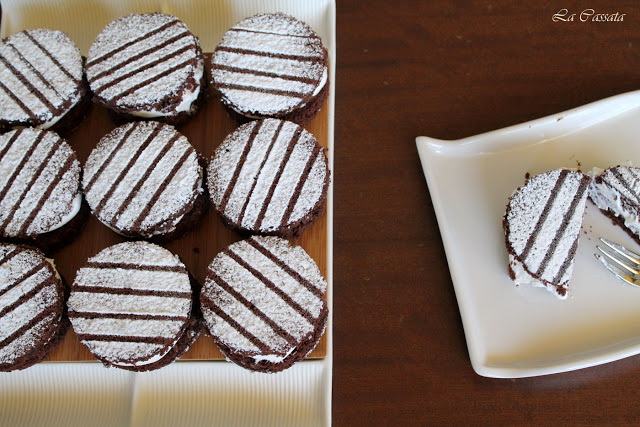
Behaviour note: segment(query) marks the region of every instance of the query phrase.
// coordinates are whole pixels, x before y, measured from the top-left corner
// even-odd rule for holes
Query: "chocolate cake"
[[[182,123],[195,113],[206,92],[201,86],[207,82],[204,73],[204,58],[199,41],[179,19],[173,16],[156,13],[146,14],[133,14],[117,19],[106,26],[93,43],[88,54],[86,68],[87,76],[95,100],[115,113],[118,120],[153,119],[176,125]]]
[[[0,135],[0,236],[6,240],[21,242],[30,242],[39,246],[46,251],[55,249],[68,242],[78,233],[86,218],[82,213],[82,195],[80,189],[80,165],[74,152],[67,142],[51,131],[28,128],[22,128]]]
[[[75,128],[83,117],[90,103],[84,73],[83,61],[80,52],[71,39],[59,31],[44,29],[24,30],[12,35],[0,42],[0,106],[0,132],[5,132],[14,127],[26,126],[52,130],[64,134]]]
[[[265,237],[255,236],[246,240],[234,243],[217,255],[208,267],[206,281],[199,297],[206,326],[222,353],[231,361],[249,370],[263,372],[276,372],[284,370],[305,357],[316,346],[324,331],[328,310],[324,297],[327,285],[316,264],[303,249],[277,237]]]
[[[68,301],[68,315],[74,330],[80,341],[89,348],[92,354],[106,365],[134,371],[147,371],[160,368],[172,362],[185,353],[199,333],[199,324],[193,316],[192,285],[189,273],[177,257],[167,250],[152,243],[139,241],[121,243],[107,248],[91,258],[77,273]]]
[[[221,94],[221,100],[235,118],[242,120],[272,117],[304,124],[312,119],[320,109],[328,94],[329,87],[327,62],[328,54],[319,37],[308,25],[290,16],[280,13],[271,13],[254,16],[241,21],[227,31],[214,51],[212,58],[212,86]]]
[[[132,238],[143,238],[160,240],[178,237],[200,221],[209,203],[202,187],[203,170],[197,153],[185,137],[169,125],[153,121],[128,123],[117,128],[102,138],[96,147],[90,154],[84,167],[83,188],[86,199],[94,215],[104,224],[121,235]]]
[[[43,360],[60,342],[66,329],[66,324],[63,318],[64,302],[64,291],[63,284],[54,267],[38,249],[8,244],[0,244],[0,371],[10,371],[24,369]]]
[[[266,119],[246,123],[229,135],[216,150],[208,168],[208,185],[210,196],[217,210],[225,222],[232,228],[257,234],[278,235],[282,237],[297,236],[318,217],[324,208],[330,176],[325,151],[311,134],[295,123],[273,119]]]
[[[564,169],[557,169],[532,177],[512,195],[509,201],[503,221],[506,244],[509,256],[509,274],[516,284],[528,284],[546,288],[562,299],[567,298],[567,287],[573,271],[573,264],[586,203],[587,191],[591,179],[583,173]]]
[[[640,168],[634,167],[617,166],[606,169],[592,180],[589,190],[589,197],[596,206],[616,224],[623,228],[626,232],[640,244]]]

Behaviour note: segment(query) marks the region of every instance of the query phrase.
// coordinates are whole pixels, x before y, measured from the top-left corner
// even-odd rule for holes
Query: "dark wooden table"
[[[445,139],[456,139],[538,118],[617,94],[640,89],[640,6],[637,1],[539,1],[535,2],[483,1],[337,1],[337,48],[338,52],[335,149],[334,268],[334,348],[333,421],[335,425],[471,424],[607,424],[640,422],[640,412],[636,398],[640,384],[640,356],[586,369],[542,377],[511,380],[481,378],[471,368],[459,312],[436,219],[415,146],[415,136],[422,135]],[[579,15],[586,9],[623,15],[623,22],[582,22]],[[551,19],[563,9],[576,14],[573,22]]]

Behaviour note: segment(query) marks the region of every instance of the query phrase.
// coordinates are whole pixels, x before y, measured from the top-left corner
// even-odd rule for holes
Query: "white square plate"
[[[455,141],[446,141],[417,137],[417,146],[437,217],[461,314],[472,366],[480,376],[510,378],[543,375],[589,367],[640,353],[640,290],[615,279],[593,256],[598,238],[603,236],[636,250],[640,249],[624,231],[610,222],[592,203],[588,202],[567,300],[560,300],[545,289],[516,285],[509,279],[502,221],[508,199],[514,190],[524,183],[526,173],[535,174],[562,167],[579,168],[584,171],[629,163],[640,166],[640,90],[610,98],[538,120]]]

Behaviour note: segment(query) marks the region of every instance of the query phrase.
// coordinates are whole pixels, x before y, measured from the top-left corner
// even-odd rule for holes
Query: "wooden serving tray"
[[[183,237],[162,245],[179,257],[189,271],[200,283],[204,283],[207,266],[220,251],[230,244],[243,238],[239,233],[232,231],[225,226],[211,204],[209,210],[199,225]],[[216,148],[228,134],[238,127],[238,123],[229,117],[218,96],[212,93],[195,117],[177,129],[186,136],[194,147],[208,162]],[[68,286],[74,281],[77,270],[85,264],[87,259],[107,247],[126,240],[106,227],[92,215],[78,238],[53,256],[58,271]],[[78,129],[66,138],[77,154],[82,165],[101,138],[117,126],[111,119],[106,109],[94,104]],[[293,244],[301,245],[316,262],[323,275],[327,277],[327,213],[323,212],[314,225],[304,231],[301,237],[291,240]],[[47,361],[96,361],[94,357],[69,328],[60,346],[48,357]],[[186,354],[179,360],[214,360],[225,359],[208,334],[202,333]],[[328,113],[325,107],[305,128],[314,135],[322,146],[328,147]],[[319,358],[326,356],[326,335],[308,357]],[[208,75],[209,54],[205,61]]]

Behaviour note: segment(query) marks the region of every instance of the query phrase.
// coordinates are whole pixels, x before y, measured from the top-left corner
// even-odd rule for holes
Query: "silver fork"
[[[597,246],[597,248],[603,255],[595,253],[595,256],[604,266],[618,278],[629,284],[640,287],[640,254],[635,253],[616,243],[604,238],[600,238],[600,241],[606,245],[605,247]]]

